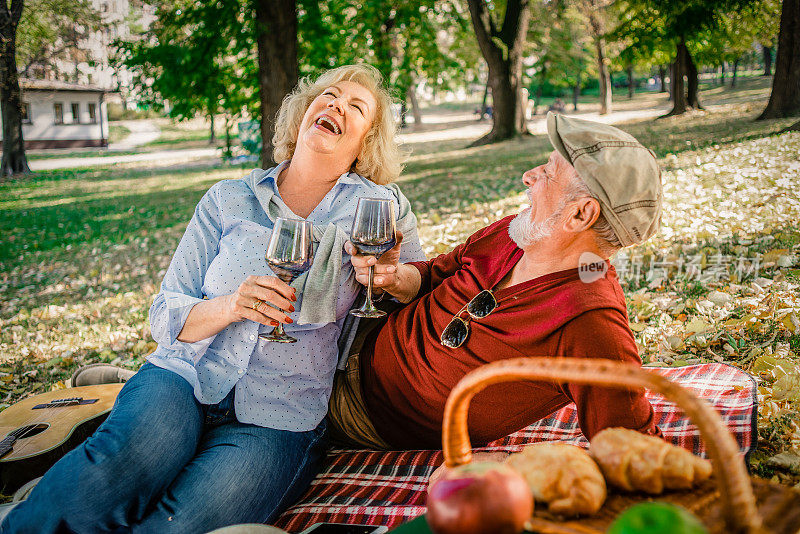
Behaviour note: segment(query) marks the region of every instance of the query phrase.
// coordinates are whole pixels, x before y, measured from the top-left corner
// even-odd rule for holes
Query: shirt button
[[[245,371],[243,369],[239,369],[238,372],[239,375],[243,375]]]
[[[255,335],[252,335],[252,333],[249,337],[249,338],[251,341],[255,340]]]

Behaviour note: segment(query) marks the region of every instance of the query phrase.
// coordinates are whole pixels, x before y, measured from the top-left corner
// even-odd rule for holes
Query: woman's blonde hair
[[[277,163],[293,157],[303,116],[313,100],[327,88],[341,81],[350,81],[360,84],[373,94],[377,103],[377,107],[374,120],[365,137],[361,150],[351,170],[378,184],[387,184],[398,178],[402,170],[404,155],[400,150],[395,140],[396,126],[391,107],[393,100],[382,84],[382,76],[376,68],[368,65],[357,64],[343,66],[326,71],[313,81],[308,77],[301,79],[296,88],[285,97],[278,113],[272,142],[274,147],[273,158]]]

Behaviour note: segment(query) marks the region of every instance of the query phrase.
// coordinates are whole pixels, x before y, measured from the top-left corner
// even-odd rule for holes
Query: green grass
[[[208,125],[199,120],[178,122],[166,119],[157,120],[161,133],[160,137],[144,146],[145,150],[154,149],[198,148],[210,146],[210,130]],[[215,146],[221,146],[224,142],[224,124],[220,118],[215,125]],[[235,140],[235,129],[231,133]]]

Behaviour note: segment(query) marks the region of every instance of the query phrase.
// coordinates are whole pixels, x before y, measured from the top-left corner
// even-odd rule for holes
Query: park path
[[[451,122],[458,122],[464,125],[451,128],[429,131],[400,133],[399,138],[402,143],[423,143],[463,139],[476,139],[489,132],[492,124],[488,121],[476,121],[474,115],[470,114],[447,115]],[[667,105],[642,109],[631,109],[616,111],[606,115],[601,115],[596,112],[580,112],[576,113],[564,112],[565,115],[578,117],[608,124],[615,124],[629,121],[656,118],[666,113],[670,109]],[[527,123],[532,134],[546,134],[546,116],[538,116]],[[423,115],[423,125],[433,125],[443,122],[439,116],[431,115]]]
[[[157,162],[161,164],[182,163],[191,161],[219,159],[219,148],[206,148],[165,150],[114,156],[110,155],[102,156],[76,157],[36,160],[29,162],[32,171],[56,170],[57,169],[133,163],[150,163]],[[401,143],[410,144],[463,139],[476,139],[489,131],[491,124],[487,121],[477,122],[472,114],[432,114],[423,117],[423,125],[440,125],[444,128],[429,131],[401,133],[399,139]],[[570,113],[565,114],[611,124],[658,117],[669,110],[665,107],[614,111],[607,115],[600,115],[596,112]],[[542,116],[529,121],[529,128],[533,134],[546,134],[546,118]],[[447,123],[455,123],[455,127],[447,127]],[[140,131],[141,137],[146,136],[145,131]],[[113,147],[118,150],[119,143]]]
[[[96,166],[135,163],[149,163],[153,162],[164,163],[179,163],[188,162],[193,160],[217,158],[219,154],[219,148],[210,148],[165,150],[151,152],[114,156],[73,157],[30,161],[29,165],[32,171],[40,171],[70,168],[92,167]]]
[[[110,144],[108,148],[111,151],[128,151],[156,140],[161,136],[161,131],[159,127],[154,121],[148,120],[132,120],[128,121],[120,121],[116,124],[126,127],[131,133],[119,142]]]

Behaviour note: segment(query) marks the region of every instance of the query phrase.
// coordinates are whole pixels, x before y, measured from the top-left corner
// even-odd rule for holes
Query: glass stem
[[[374,271],[374,266],[370,264],[369,269],[368,284],[365,305],[365,309],[371,310],[375,308],[374,307],[372,300],[373,281]]]
[[[283,323],[279,322],[278,322],[277,326],[273,329],[272,334],[278,336],[283,336],[286,334],[285,333],[283,329]]]

